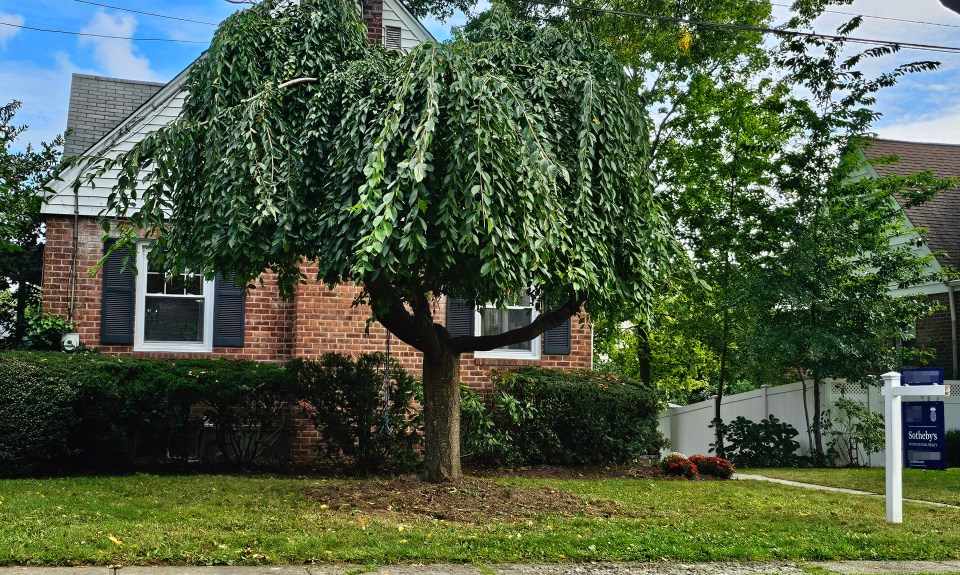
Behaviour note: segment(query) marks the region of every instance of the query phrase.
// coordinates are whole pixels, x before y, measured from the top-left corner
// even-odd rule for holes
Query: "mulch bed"
[[[464,472],[470,475],[482,477],[511,477],[557,479],[613,479],[618,478],[667,480],[680,479],[687,480],[681,477],[666,475],[657,463],[656,465],[617,466],[575,466],[541,465],[517,467],[513,468],[493,467],[483,467],[469,468]]]
[[[574,494],[545,487],[537,488],[501,484],[481,478],[467,477],[458,482],[442,484],[425,483],[414,477],[395,477],[395,478],[353,482],[329,482],[307,488],[307,497],[341,511],[357,511],[373,514],[398,514],[415,518],[422,517],[474,524],[531,519],[543,514],[567,516],[609,517],[613,515],[624,516],[628,513],[615,502],[606,500],[586,500]]]

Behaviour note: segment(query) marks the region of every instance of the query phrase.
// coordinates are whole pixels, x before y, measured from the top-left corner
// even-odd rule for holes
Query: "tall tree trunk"
[[[729,309],[725,308],[723,314],[723,327],[719,374],[717,392],[715,400],[715,416],[713,422],[715,430],[715,450],[717,457],[726,457],[723,433],[723,422],[721,414],[721,409],[725,386],[727,356],[729,347],[728,342],[730,326]]]
[[[813,395],[814,399],[813,430],[815,445],[815,464],[818,465],[822,464],[824,454],[822,438],[822,431],[821,426],[822,422],[821,411],[821,378],[818,370],[813,370]]]
[[[807,402],[807,388],[805,378],[803,375],[802,370],[796,369],[802,385],[802,397],[808,442],[814,462],[815,467],[818,465],[818,459],[816,451],[814,448],[815,443],[813,439],[811,422]]]
[[[425,451],[424,480],[431,482],[441,482],[457,480],[462,477],[460,458],[460,422],[459,355],[441,347],[440,353],[434,354],[424,354],[423,371],[424,403],[423,407]]]
[[[635,329],[637,340],[637,356],[640,378],[643,384],[653,387],[651,372],[652,356],[649,333],[642,325],[636,325]]]

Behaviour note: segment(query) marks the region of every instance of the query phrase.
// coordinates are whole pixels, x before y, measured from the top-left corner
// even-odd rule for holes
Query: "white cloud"
[[[0,23],[14,24],[14,26],[0,26],[0,49],[4,48],[9,40],[16,36],[21,30],[15,26],[21,26],[25,24],[25,19],[22,15],[16,14],[4,13],[0,12]]]
[[[955,105],[941,111],[928,114],[898,118],[895,122],[876,129],[880,137],[884,138],[910,141],[960,144],[960,105]]]
[[[81,37],[80,42],[81,46],[91,46],[93,50],[93,58],[97,65],[110,75],[129,79],[148,80],[156,80],[157,76],[151,67],[149,59],[143,56],[130,40],[88,37]],[[90,23],[81,30],[82,33],[127,37],[132,37],[136,31],[137,19],[130,15],[111,15],[100,9],[94,16]]]
[[[66,128],[66,119],[69,96],[71,75],[76,69],[64,58],[58,57],[56,67],[42,66],[29,62],[5,60],[0,62],[0,104],[15,100],[22,101],[22,106],[15,118],[15,124],[29,126],[29,130],[18,139],[15,146],[17,150],[23,149],[28,142],[38,145],[43,141],[50,141],[57,135],[63,133]]]

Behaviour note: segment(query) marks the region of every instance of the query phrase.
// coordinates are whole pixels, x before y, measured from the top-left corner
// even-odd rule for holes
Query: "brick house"
[[[46,227],[43,287],[43,311],[75,322],[83,344],[110,353],[162,358],[221,357],[283,362],[293,358],[315,357],[326,352],[354,353],[384,351],[389,334],[378,323],[367,328],[370,309],[351,306],[358,290],[355,286],[343,285],[331,290],[315,282],[299,286],[292,301],[280,299],[275,279],[267,272],[260,286],[245,293],[220,277],[211,282],[191,273],[167,278],[150,266],[149,240],[137,245],[137,275],[122,264],[123,255],[114,254],[95,277],[87,273],[106,252],[97,221],[116,179],[109,173],[74,191],[72,183],[83,174],[75,167],[63,175],[43,208]],[[146,134],[178,117],[184,98],[185,70],[166,85],[74,74],[71,90],[66,155],[108,156],[130,148]],[[489,373],[494,369],[533,364],[553,368],[590,368],[592,360],[592,328],[588,322],[570,321],[529,342],[487,352],[464,354],[461,364],[461,378],[478,391],[490,386]],[[407,50],[433,37],[399,0],[364,0],[363,13],[370,42],[381,42],[394,49]],[[507,309],[483,308],[479,310],[455,300],[452,306],[442,299],[437,302],[437,313],[457,335],[498,333],[530,321],[538,314],[538,306],[528,301]],[[393,338],[390,351],[413,373],[419,373],[421,360],[417,351]],[[316,271],[304,265],[307,278],[315,277]]]
[[[935,254],[935,260],[928,265],[930,273],[960,269],[960,188],[953,188],[939,194],[931,200],[918,206],[909,206],[903,201],[899,202],[909,226],[920,228],[920,232],[900,239],[904,243],[908,242],[922,255]],[[956,290],[960,281],[932,281],[905,289],[892,290],[895,295],[922,294],[940,304],[940,310],[919,320],[916,325],[916,339],[911,344],[936,352],[926,366],[943,368],[946,379],[958,379],[958,333],[957,316],[958,302]],[[869,158],[900,157],[897,163],[866,167],[869,176],[884,176],[893,174],[908,175],[928,170],[938,177],[960,177],[960,145],[910,142],[878,139],[871,143],[866,153]]]

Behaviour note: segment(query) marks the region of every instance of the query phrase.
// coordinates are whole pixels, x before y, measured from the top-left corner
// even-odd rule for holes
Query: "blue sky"
[[[47,28],[115,35],[199,41],[203,43],[139,42],[90,38],[26,31],[0,25],[0,103],[16,99],[24,103],[17,120],[32,127],[23,138],[34,142],[50,139],[65,128],[70,79],[73,72],[159,81],[169,80],[200,54],[216,28],[208,25],[169,20],[106,9],[73,0],[0,0],[0,22]],[[917,59],[937,59],[943,63],[941,70],[912,77],[882,94],[876,108],[885,115],[875,128],[881,136],[900,139],[960,143],[960,55],[905,51],[883,62],[882,68]],[[948,24],[958,27],[933,26],[874,19],[867,19],[857,36],[953,46],[960,46],[960,16],[942,8],[938,0],[856,0],[852,5],[835,8],[843,11]],[[162,13],[188,19],[217,23],[238,7],[223,0],[97,0],[102,3],[144,11]],[[440,39],[448,37],[450,25],[463,22],[461,15],[450,22],[425,21],[428,28]],[[817,23],[817,31],[830,32],[847,17],[830,14]],[[786,11],[778,7],[775,16],[785,17]]]

